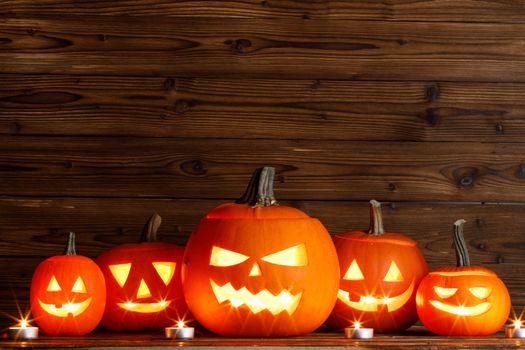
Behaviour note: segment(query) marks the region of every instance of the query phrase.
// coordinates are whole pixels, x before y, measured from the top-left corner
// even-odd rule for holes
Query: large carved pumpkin
[[[50,257],[39,264],[34,273],[31,284],[30,297],[31,310],[36,323],[45,333],[53,335],[84,335],[95,329],[102,317],[105,303],[106,292],[103,274],[93,260],[83,256],[75,254],[75,234],[70,232],[64,255]]]
[[[292,207],[279,206],[274,198],[272,185],[275,169],[267,167],[256,171],[244,196],[235,203],[223,204],[209,212],[196,228],[189,240],[185,255],[185,266],[183,272],[184,293],[192,314],[204,326],[217,334],[233,336],[286,336],[304,334],[313,331],[323,323],[334,304],[337,292],[339,269],[335,249],[327,231],[319,221]]]
[[[417,315],[415,303],[416,291],[420,281],[427,274],[427,266],[423,256],[420,252],[415,241],[403,235],[394,233],[385,233],[379,201],[371,200],[370,205],[371,210],[370,221],[370,227],[368,232],[360,231],[354,231],[335,236],[334,241],[338,255],[341,268],[340,287],[336,304],[327,322],[330,327],[338,329],[348,327],[358,320],[365,327],[372,327],[377,332],[393,332],[402,330],[407,328],[417,321]]]
[[[156,234],[161,222],[161,217],[157,214],[153,214],[144,227],[140,243],[125,244],[114,248],[102,254],[96,261],[100,267],[106,279],[107,291],[107,303],[101,325],[108,329],[117,331],[132,330],[139,330],[149,328],[161,328],[172,325],[178,321],[188,317],[187,312],[187,306],[183,297],[181,275],[182,261],[184,249],[174,244],[156,242]]]
[[[417,310],[422,323],[431,331],[440,335],[455,336],[467,336],[490,335],[500,330],[508,318],[510,310],[510,297],[505,285],[494,272],[486,268],[477,266],[470,266],[470,261],[463,234],[464,220],[458,220],[454,225],[454,237],[457,260],[457,267],[444,267],[431,271],[422,281],[417,292]]]

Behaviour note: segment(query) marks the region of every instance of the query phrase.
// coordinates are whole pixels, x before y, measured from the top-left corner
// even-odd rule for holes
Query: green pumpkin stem
[[[381,205],[377,200],[370,200],[370,222],[368,232],[368,234],[375,235],[381,235],[385,233],[382,216]]]
[[[76,255],[75,242],[75,232],[69,232],[69,234],[65,249],[63,255],[67,255],[69,256]]]
[[[157,238],[157,232],[161,224],[162,220],[161,216],[157,213],[153,213],[149,219],[147,221],[142,231],[140,242],[140,243],[147,242],[155,242]]]
[[[464,239],[464,225],[466,221],[463,219],[459,219],[454,224],[454,239],[455,247],[457,262],[457,267],[470,266],[470,260],[468,251],[466,243]]]
[[[253,207],[257,207],[278,206],[278,203],[274,196],[273,187],[273,183],[275,175],[275,167],[264,167],[256,169],[251,178],[245,193],[234,203],[241,204],[246,204]]]

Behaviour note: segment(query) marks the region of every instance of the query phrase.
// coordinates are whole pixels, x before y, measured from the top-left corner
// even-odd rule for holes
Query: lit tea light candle
[[[20,321],[20,326],[9,327],[8,334],[11,339],[20,340],[27,340],[38,339],[38,327],[28,326],[28,321],[24,319]]]
[[[355,323],[354,321],[353,327],[351,327],[345,328],[345,338],[356,339],[369,339],[373,338],[374,334],[374,332],[373,328],[362,328],[360,322],[356,321]]]
[[[525,338],[525,328],[522,328],[522,324],[521,320],[518,319],[514,321],[512,325],[507,326],[505,330],[505,337],[510,338]]]
[[[177,327],[166,327],[165,330],[165,334],[166,338],[173,339],[189,340],[194,338],[194,328],[192,327],[185,327],[184,321],[180,321],[177,323]]]

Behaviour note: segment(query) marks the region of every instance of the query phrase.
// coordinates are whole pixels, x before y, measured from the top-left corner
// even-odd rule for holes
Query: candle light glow
[[[521,320],[517,319],[514,322],[514,326],[516,329],[520,329],[521,328],[521,324],[522,324]]]

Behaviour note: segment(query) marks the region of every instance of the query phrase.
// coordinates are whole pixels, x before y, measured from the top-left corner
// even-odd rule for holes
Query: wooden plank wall
[[[0,311],[15,314],[14,294],[23,308],[27,306],[28,286],[34,267],[47,256],[60,253],[68,229],[78,232],[78,252],[93,257],[116,244],[133,241],[144,221],[155,209],[164,217],[161,239],[184,244],[192,229],[207,210],[241,194],[253,168],[267,164],[277,167],[277,197],[321,219],[332,234],[367,226],[368,199],[384,201],[385,227],[417,239],[431,267],[454,263],[450,228],[457,218],[467,219],[466,235],[473,262],[494,269],[509,286],[517,313],[525,303],[525,214],[525,5],[523,1],[441,0],[354,0],[231,0],[227,1],[121,0],[111,1],[51,0],[0,0]]]

